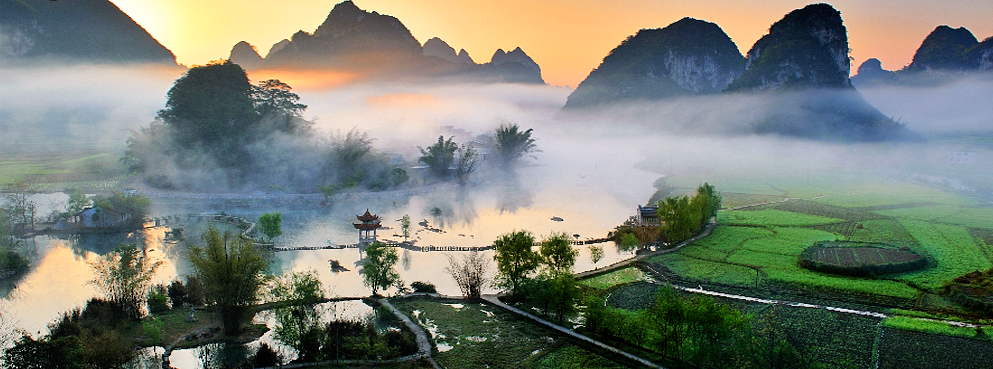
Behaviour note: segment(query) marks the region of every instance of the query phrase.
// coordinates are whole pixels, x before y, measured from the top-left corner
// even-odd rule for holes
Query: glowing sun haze
[[[734,41],[742,53],[788,12],[814,2],[786,0],[747,1],[705,0],[691,1],[679,0],[514,0],[490,1],[458,0],[355,0],[359,8],[397,17],[421,43],[438,36],[456,49],[466,49],[477,62],[487,62],[498,47],[508,51],[519,46],[541,66],[544,79],[550,84],[575,86],[621,41],[643,28],[661,28],[684,17],[693,17],[718,24]],[[325,19],[338,0],[210,0],[111,0],[177,55],[178,62],[186,65],[203,64],[211,60],[227,57],[235,42],[246,41],[256,46],[263,57],[272,45],[299,30],[313,32]],[[878,57],[886,69],[898,69],[909,63],[920,42],[938,25],[969,28],[980,40],[993,35],[993,6],[986,0],[931,1],[927,0],[837,0],[830,3],[840,11],[848,30],[854,69],[867,58]]]

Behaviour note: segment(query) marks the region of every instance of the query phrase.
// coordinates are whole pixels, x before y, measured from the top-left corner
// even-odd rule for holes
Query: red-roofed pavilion
[[[353,226],[359,231],[359,243],[368,243],[375,242],[377,238],[376,230],[382,227],[378,215],[372,215],[368,209],[363,215],[356,215],[357,219],[362,223],[353,223]]]

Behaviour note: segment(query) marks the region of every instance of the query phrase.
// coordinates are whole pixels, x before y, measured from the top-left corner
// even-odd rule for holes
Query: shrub
[[[437,293],[435,285],[434,285],[429,282],[414,281],[410,286],[415,292],[432,293]]]
[[[168,304],[169,298],[167,292],[167,287],[164,285],[156,285],[149,292],[147,300],[149,311],[152,313],[157,313],[167,311],[171,308]]]

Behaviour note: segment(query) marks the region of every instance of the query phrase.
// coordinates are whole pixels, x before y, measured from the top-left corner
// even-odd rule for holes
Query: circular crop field
[[[905,248],[899,249],[876,243],[861,243],[842,241],[817,242],[800,255],[800,265],[805,268],[822,272],[854,276],[870,276],[911,271],[925,267],[928,259]]]

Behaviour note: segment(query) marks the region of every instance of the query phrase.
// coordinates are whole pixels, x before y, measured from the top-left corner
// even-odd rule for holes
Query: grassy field
[[[993,251],[985,239],[993,225],[993,207],[982,205],[975,200],[911,181],[882,181],[874,177],[857,178],[843,176],[847,181],[822,181],[805,189],[796,180],[784,179],[786,186],[769,179],[770,186],[783,190],[785,196],[819,193],[814,199],[800,199],[720,212],[718,216],[719,225],[710,236],[686,247],[675,254],[657,256],[647,261],[661,263],[678,275],[700,281],[746,286],[789,286],[801,289],[828,290],[859,295],[876,295],[912,301],[924,294],[938,292],[942,286],[964,273],[992,268]],[[815,241],[846,240],[884,243],[899,247],[907,247],[928,258],[929,266],[920,270],[887,276],[883,279],[849,277],[815,272],[799,267],[799,254]],[[766,190],[750,180],[726,185],[734,190],[735,206],[750,200],[762,203],[772,199]]]
[[[24,181],[40,190],[62,189],[66,188],[99,189],[107,190],[116,188],[120,182],[127,177],[123,164],[119,160],[121,155],[104,152],[82,152],[33,154],[5,154],[0,161],[0,186],[17,181]]]

